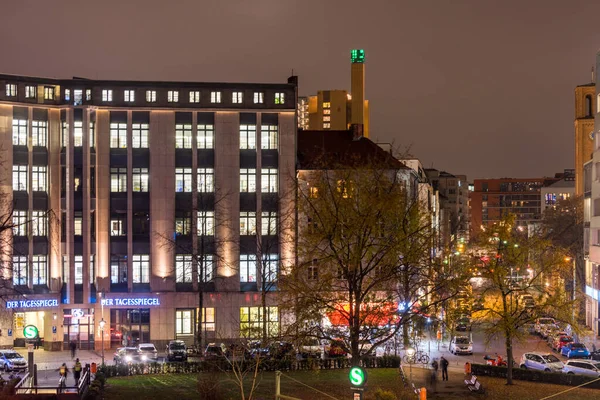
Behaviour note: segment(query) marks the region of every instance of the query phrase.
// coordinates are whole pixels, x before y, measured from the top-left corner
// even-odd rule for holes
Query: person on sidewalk
[[[433,392],[437,391],[437,380],[438,364],[437,360],[434,359],[431,365],[432,367],[431,375],[430,377],[430,381],[432,389]]]
[[[79,360],[79,358],[77,358],[75,364],[73,368],[74,374],[75,384],[78,385],[79,381],[81,376],[82,366]]]
[[[75,358],[76,348],[77,346],[74,340],[72,340],[69,345],[71,353],[71,357],[72,359]]]
[[[448,369],[449,363],[447,359],[444,359],[446,358],[442,356],[440,362],[441,367],[442,371],[442,380],[444,381],[448,381]]]

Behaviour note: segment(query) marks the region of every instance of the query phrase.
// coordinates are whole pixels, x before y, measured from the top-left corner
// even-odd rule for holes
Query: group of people
[[[73,374],[75,381],[76,384],[78,384],[81,377],[82,365],[78,358],[77,358],[73,367]],[[65,382],[68,374],[69,374],[69,370],[65,362],[60,366],[59,370],[59,374],[62,379],[64,376]]]
[[[448,368],[449,364],[448,360],[444,357],[442,356],[439,363],[435,358],[431,364],[432,368],[431,379],[432,386],[436,387],[435,386],[437,382],[437,377],[438,369],[441,368],[442,372],[442,380],[444,381],[448,381]]]

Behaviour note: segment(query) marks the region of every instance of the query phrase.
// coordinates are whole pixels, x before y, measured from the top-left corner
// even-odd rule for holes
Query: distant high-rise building
[[[595,82],[586,84],[575,87],[575,119],[574,123],[575,135],[575,195],[582,195],[584,191],[583,184],[583,165],[587,162],[592,159],[592,154],[594,150],[593,145],[594,117],[596,105],[595,94]]]
[[[298,97],[298,129],[309,130],[309,97]]]

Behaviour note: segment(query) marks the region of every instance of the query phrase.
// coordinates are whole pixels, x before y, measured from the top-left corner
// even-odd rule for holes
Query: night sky
[[[553,174],[573,166],[574,86],[590,82],[595,53],[600,47],[599,2],[568,0],[461,1],[457,0],[416,1],[258,0],[177,1],[173,0],[31,1],[4,0],[0,18],[0,72],[5,73],[66,78],[76,76],[101,79],[284,82],[294,69],[300,80],[300,95],[310,95],[321,89],[350,89],[349,51],[353,48],[366,49],[366,95],[371,103],[371,130],[373,140],[394,143],[422,160],[423,165],[475,177],[530,177]]]

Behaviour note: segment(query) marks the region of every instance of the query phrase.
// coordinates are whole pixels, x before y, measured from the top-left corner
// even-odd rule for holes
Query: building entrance
[[[148,343],[150,340],[150,309],[146,308],[140,309],[114,309],[110,310],[110,318],[111,324],[110,328],[111,336],[111,347],[120,346],[135,346],[140,343]]]
[[[87,350],[94,349],[94,309],[82,308],[64,309],[63,330],[64,334],[63,343],[63,350],[70,350],[70,342],[75,342],[77,349],[82,349]]]

